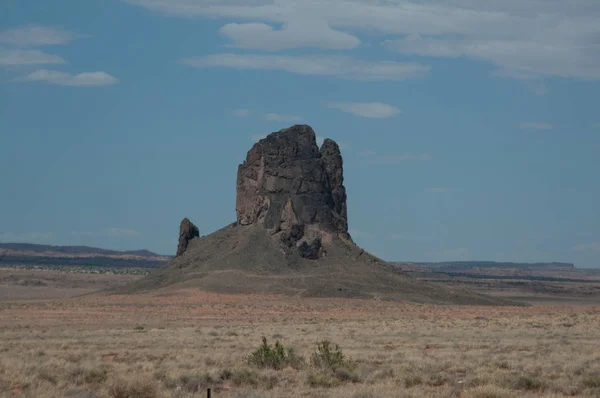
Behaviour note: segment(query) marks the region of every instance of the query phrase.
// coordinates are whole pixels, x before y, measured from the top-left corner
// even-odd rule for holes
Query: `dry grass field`
[[[434,306],[345,299],[300,299],[272,296],[217,295],[191,290],[174,294],[166,292],[152,295],[120,296],[97,295],[57,300],[0,301],[0,396],[90,398],[95,397],[136,398],[205,396],[207,387],[211,387],[214,397],[355,397],[464,397],[468,398],[600,396],[600,306],[563,304],[505,307]],[[294,348],[295,354],[284,353],[279,362],[249,361],[250,354],[260,347],[263,335],[271,345],[278,339],[285,348]],[[324,354],[313,358],[318,342],[324,339],[339,345],[344,357]]]

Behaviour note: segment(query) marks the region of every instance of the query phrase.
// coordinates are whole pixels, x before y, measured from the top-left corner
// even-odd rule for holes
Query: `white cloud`
[[[583,244],[579,244],[573,247],[572,250],[575,251],[600,251],[600,242],[592,242],[594,243]]]
[[[365,162],[370,164],[387,165],[399,164],[403,163],[407,161],[417,160],[422,161],[428,161],[432,160],[432,155],[427,153],[421,154],[411,154],[407,153],[399,154],[380,154],[375,151],[371,150],[366,150],[359,154]]]
[[[118,79],[104,72],[87,72],[76,74],[75,75],[62,72],[43,69],[35,71],[28,75],[18,79],[16,81],[27,82],[43,82],[58,85],[80,87],[95,87],[116,84]]]
[[[262,23],[232,23],[225,25],[220,29],[220,33],[234,41],[236,47],[249,49],[278,50],[303,47],[312,47],[328,49],[349,49],[357,47],[360,43],[359,39],[352,35],[331,29],[326,22],[312,19],[305,20],[296,20],[285,23],[281,30],[275,30],[269,25]]]
[[[544,130],[548,130],[554,128],[551,124],[539,122],[524,122],[519,125],[521,129],[527,129]]]
[[[364,61],[343,56],[307,56],[273,55],[239,54],[225,53],[181,59],[182,63],[190,66],[203,68],[212,67],[226,67],[238,69],[261,70],[281,70],[297,74],[331,76],[353,80],[372,81],[403,80],[423,76],[430,70],[429,66],[412,63],[390,62],[378,62]]]
[[[401,112],[397,107],[379,102],[359,103],[345,103],[336,102],[327,104],[327,108],[337,109],[343,112],[352,114],[356,116],[368,118],[389,118],[397,115]]]
[[[299,2],[294,0],[157,0],[123,0],[130,3],[167,14],[185,17],[201,17],[220,18],[266,24],[281,24],[285,27],[280,31],[271,30],[269,25],[241,25],[229,32],[239,45],[263,48],[287,48],[291,45],[326,47],[352,44],[350,37],[360,34],[379,35],[384,39],[394,39],[386,42],[386,47],[402,53],[426,57],[467,57],[495,65],[503,75],[519,78],[554,76],[588,79],[600,79],[600,52],[598,48],[600,37],[600,6],[597,0],[566,1],[562,0],[447,0],[442,2],[429,0],[330,0],[326,1],[310,0]],[[301,37],[295,38],[284,28],[303,24],[309,27],[316,25],[321,41],[315,43],[312,32],[304,32]],[[266,39],[266,44],[258,44],[259,39]],[[249,39],[240,37],[245,33]]]
[[[454,38],[444,39],[425,37],[418,35],[411,35],[403,39],[388,41],[385,44],[388,49],[394,50],[406,55],[414,55],[432,57],[456,57],[463,56],[486,61],[498,66],[497,75],[523,79],[532,79],[549,76],[570,77],[575,77],[587,79],[600,79],[600,72],[597,68],[600,64],[600,57],[592,48],[588,49],[589,53],[583,52],[571,43],[547,43],[534,40],[503,38],[466,38],[458,39]]]
[[[274,113],[269,113],[265,115],[265,119],[269,121],[288,122],[297,122],[302,120],[302,118],[298,116],[290,115],[286,115]]]
[[[10,50],[0,48],[0,66],[21,66],[30,65],[53,64],[63,64],[67,61],[56,55],[50,54],[37,50],[22,50],[18,49]]]
[[[247,109],[235,109],[237,110],[233,111],[233,116],[238,117],[246,117],[250,115],[250,111]]]
[[[37,232],[19,233],[8,232],[0,234],[0,241],[11,243],[36,242],[44,242],[50,240],[54,237],[54,232]]]
[[[51,45],[66,44],[75,39],[77,35],[61,28],[36,25],[28,25],[0,31],[0,43],[8,44],[23,47],[30,46]]]
[[[108,228],[104,230],[105,234],[112,237],[121,238],[125,238],[140,237],[141,233],[135,230],[131,229],[109,228]]]

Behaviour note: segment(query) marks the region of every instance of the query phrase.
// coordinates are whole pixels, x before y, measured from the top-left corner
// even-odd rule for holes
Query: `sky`
[[[443,261],[476,260],[536,262],[563,261],[582,267],[600,267],[600,3],[596,0],[326,0],[4,0],[0,2],[0,241],[95,246],[120,250],[146,248],[166,255],[175,253],[180,219],[188,216],[206,235],[235,220],[235,187],[237,168],[256,139],[294,124],[311,124],[320,140],[329,137],[341,144],[348,201],[350,231],[357,244],[388,261]]]

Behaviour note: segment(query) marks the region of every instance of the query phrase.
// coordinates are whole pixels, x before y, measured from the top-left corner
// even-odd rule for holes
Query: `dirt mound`
[[[193,287],[219,293],[269,293],[316,297],[333,297],[398,300],[426,303],[502,305],[509,302],[466,291],[426,284],[407,276],[395,267],[365,252],[353,242],[348,232],[345,188],[343,184],[342,158],[337,143],[327,139],[319,150],[314,131],[304,124],[273,133],[255,144],[249,152],[245,162],[239,166],[237,184],[236,222],[209,235],[200,237],[186,233],[185,248],[165,267],[127,287],[126,292]],[[186,232],[192,224],[184,219]]]

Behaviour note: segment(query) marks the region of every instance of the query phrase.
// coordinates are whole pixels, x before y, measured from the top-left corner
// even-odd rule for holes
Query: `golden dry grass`
[[[355,398],[386,397],[465,397],[470,398],[600,396],[600,306],[537,306],[526,308],[431,306],[355,300],[301,299],[272,296],[231,296],[188,291],[177,295],[97,296],[57,301],[0,303],[0,396],[93,398],[97,397],[134,398],[205,396],[205,387],[212,387],[214,397],[348,397]],[[281,370],[259,369],[247,364],[246,357],[260,345],[262,335],[272,342],[278,339],[287,347],[295,348],[306,360],[306,365],[298,369],[288,367]],[[324,339],[336,342],[357,365],[354,370],[331,377],[311,367],[309,360],[317,341]]]

